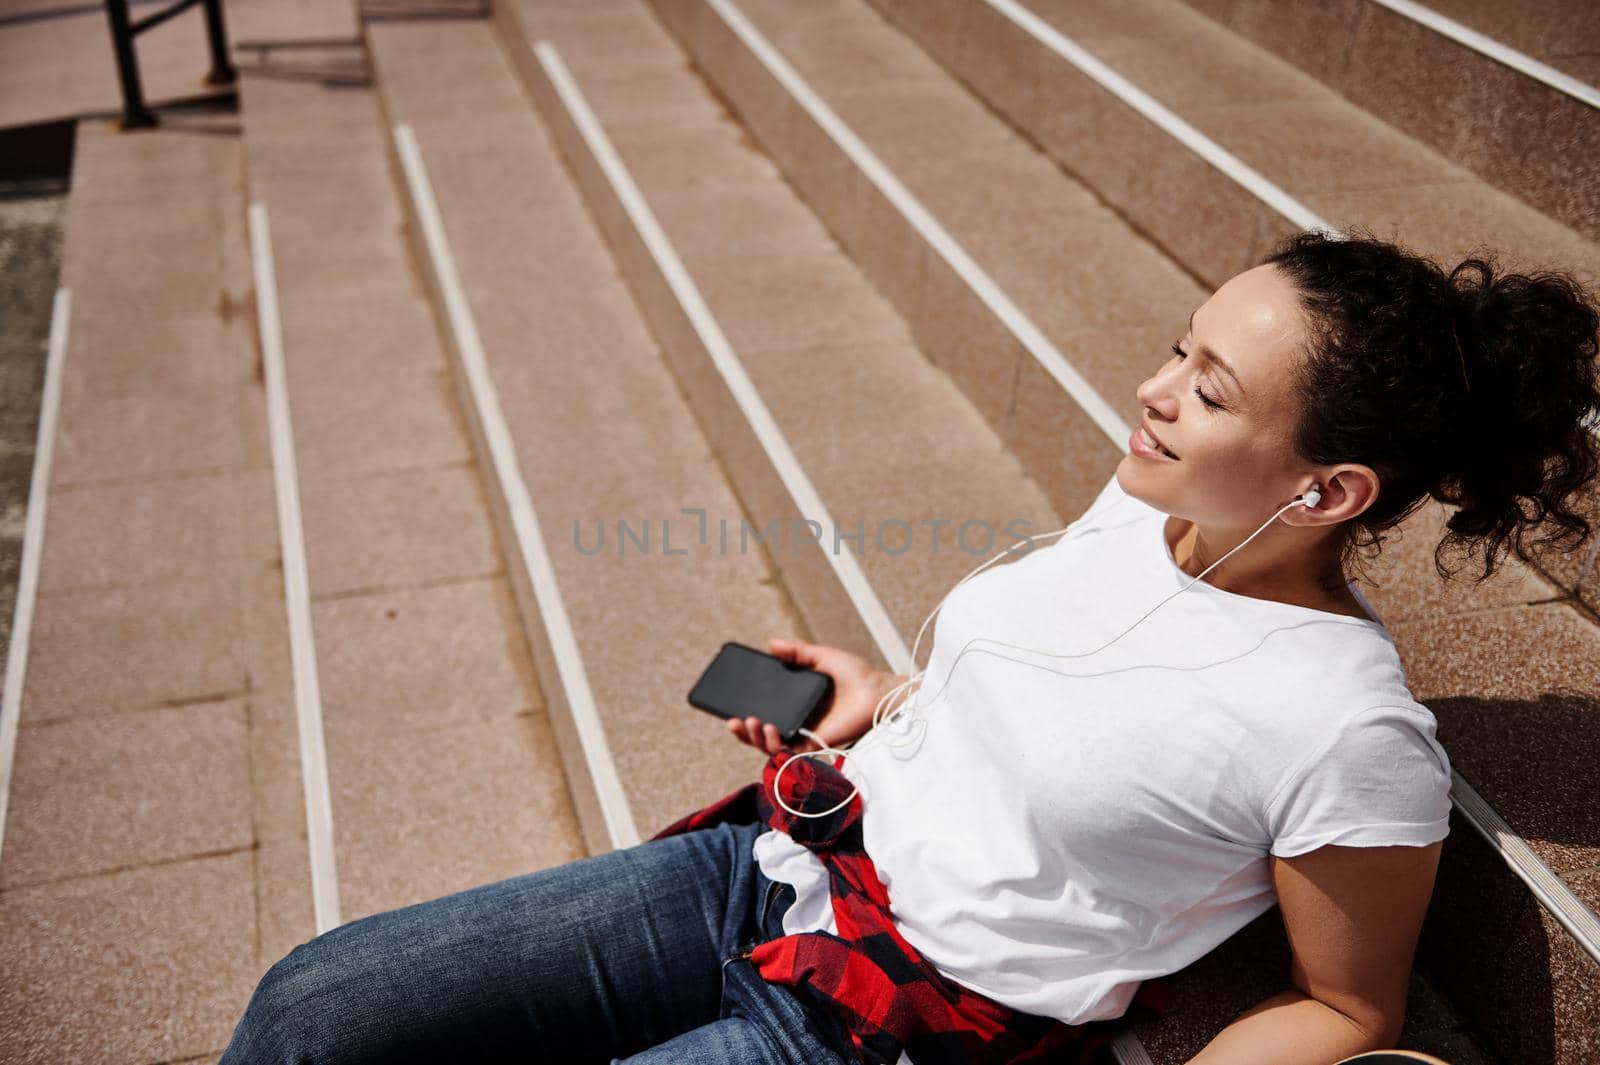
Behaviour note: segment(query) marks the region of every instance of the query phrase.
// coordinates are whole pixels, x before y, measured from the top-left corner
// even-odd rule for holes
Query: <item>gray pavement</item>
[[[67,198],[66,182],[47,179],[19,179],[0,185],[0,664],[4,659],[11,635],[27,503],[34,458],[53,295],[60,275],[62,237]]]

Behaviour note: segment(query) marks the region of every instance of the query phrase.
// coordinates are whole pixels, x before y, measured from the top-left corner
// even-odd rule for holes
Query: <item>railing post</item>
[[[153,127],[157,124],[157,118],[146,106],[142,93],[127,0],[105,0],[124,102],[124,112],[120,125],[121,129]]]
[[[204,80],[207,85],[232,84],[236,79],[236,72],[229,55],[222,11],[221,0],[204,0],[205,14],[213,67]]]
[[[234,83],[237,75],[229,54],[222,10],[221,0],[178,0],[163,9],[134,22],[129,17],[129,0],[105,0],[124,101],[124,112],[120,128],[125,129],[157,126],[158,118],[145,104],[139,73],[135,42],[138,35],[199,4],[204,7],[211,62],[211,69],[203,80],[204,84],[214,86]]]

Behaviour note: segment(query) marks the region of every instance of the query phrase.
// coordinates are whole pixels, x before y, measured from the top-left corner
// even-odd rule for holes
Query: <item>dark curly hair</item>
[[[1293,386],[1302,404],[1293,446],[1312,464],[1362,463],[1379,475],[1377,501],[1344,526],[1340,566],[1348,572],[1359,560],[1360,549],[1382,545],[1384,531],[1398,525],[1429,497],[1460,508],[1447,519],[1448,533],[1435,550],[1435,568],[1443,579],[1453,578],[1440,561],[1447,549],[1464,556],[1484,548],[1484,581],[1493,574],[1507,541],[1520,553],[1526,529],[1547,519],[1558,526],[1537,541],[1546,544],[1575,537],[1574,549],[1591,535],[1590,524],[1569,506],[1600,469],[1600,443],[1589,423],[1600,416],[1600,383],[1597,379],[1600,319],[1593,297],[1567,272],[1546,271],[1528,275],[1502,272],[1491,254],[1469,257],[1448,272],[1433,261],[1359,229],[1343,236],[1311,229],[1283,238],[1263,260],[1283,270],[1298,290],[1310,340],[1293,373]]]

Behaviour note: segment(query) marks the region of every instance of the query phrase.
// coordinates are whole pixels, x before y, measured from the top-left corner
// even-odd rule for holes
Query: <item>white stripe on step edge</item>
[[[1379,4],[1501,64],[1575,98],[1592,107],[1600,107],[1600,89],[1569,75],[1499,41],[1411,0],[1372,0]]]
[[[548,41],[539,41],[533,49],[575,124],[729,389],[802,517],[820,522],[822,528],[835,528],[834,521],[719,326],[700,293],[554,47]],[[851,551],[824,551],[824,555],[890,668],[899,674],[910,671],[910,651]]]
[[[733,4],[720,0],[705,0],[767,69],[824,130],[935,251],[1017,339],[1047,374],[1054,378],[1116,446],[1125,453],[1133,429],[1056,348],[1030,318],[1008,296],[863,141],[839,117]]]
[[[258,326],[265,382],[296,709],[307,822],[308,842],[316,930],[319,935],[341,923],[326,751],[302,527],[295,448],[290,415],[275,270],[267,208],[259,201],[249,207],[249,226],[257,301]]]
[[[607,742],[572,626],[486,361],[476,325],[462,287],[416,138],[409,124],[395,127],[396,145],[421,226],[429,260],[443,296],[447,319],[479,419],[494,472],[507,504],[521,562],[530,580],[605,825],[613,846],[620,849],[640,843],[640,836]]]

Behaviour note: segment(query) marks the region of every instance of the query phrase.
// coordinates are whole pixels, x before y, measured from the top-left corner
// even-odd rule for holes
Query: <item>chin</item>
[[[1119,463],[1115,473],[1119,486],[1125,494],[1142,502],[1148,506],[1165,514],[1170,518],[1176,517],[1183,521],[1192,521],[1192,517],[1177,512],[1162,498],[1154,496],[1140,489],[1138,476],[1130,476],[1125,472],[1129,463],[1139,463],[1144,461],[1130,454],[1124,463]]]
[[[1171,513],[1161,501],[1152,498],[1140,488],[1138,476],[1131,476],[1126,472],[1130,467],[1130,462],[1135,464],[1141,461],[1138,457],[1130,454],[1116,467],[1115,476],[1119,486],[1124,493],[1156,509]]]

